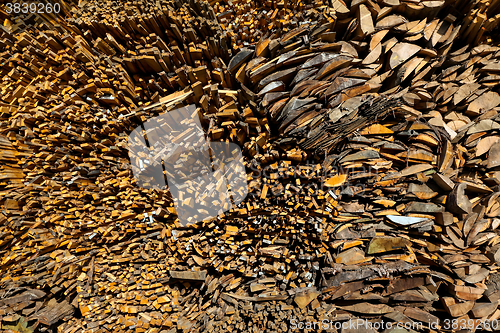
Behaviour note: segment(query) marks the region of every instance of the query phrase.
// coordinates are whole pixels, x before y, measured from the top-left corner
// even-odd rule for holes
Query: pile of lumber
[[[339,332],[405,332],[394,325],[401,322],[408,332],[460,330],[452,322],[466,323],[462,330],[490,330],[500,317],[499,301],[500,219],[500,38],[496,27],[500,17],[500,1],[433,0],[323,1],[183,1],[173,0],[116,2],[88,0],[62,3],[60,15],[7,14],[6,7],[0,7],[0,194],[0,330],[60,332],[287,332],[312,322],[346,323],[361,319],[371,323],[394,322],[393,330],[340,327]],[[133,177],[128,150],[128,135],[147,120],[187,105],[195,105],[209,142],[232,142],[242,147],[249,194],[242,203],[215,218],[187,226],[180,225],[169,189],[142,189]]]

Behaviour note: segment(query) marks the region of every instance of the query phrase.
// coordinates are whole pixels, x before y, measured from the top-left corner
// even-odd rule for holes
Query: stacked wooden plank
[[[0,30],[0,147],[0,326],[5,329],[70,332],[102,332],[106,331],[169,332],[286,332],[294,329],[292,322],[397,322],[436,331],[452,330],[450,319],[463,320],[468,330],[477,330],[481,321],[493,324],[499,318],[500,194],[498,177],[500,148],[499,41],[495,27],[500,11],[499,1],[293,1],[213,1],[164,1],[94,2],[64,3],[64,16],[9,15],[1,8],[5,29]],[[243,148],[249,191],[246,201],[216,218],[186,227],[178,222],[172,197],[167,190],[139,188],[133,177],[127,150],[127,136],[135,127],[162,113],[194,103],[209,140],[233,142]]]

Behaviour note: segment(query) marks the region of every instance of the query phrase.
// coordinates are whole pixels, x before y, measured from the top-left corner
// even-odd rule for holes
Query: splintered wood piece
[[[475,301],[481,298],[485,291],[485,289],[478,288],[467,286],[455,285],[453,285],[449,287],[450,292],[455,296],[463,300],[470,301]]]
[[[496,142],[498,143],[493,144],[489,150],[488,155],[488,157],[487,162],[488,160],[487,167],[489,169],[494,168],[500,165],[500,142]]]
[[[496,302],[488,303],[476,303],[472,309],[471,310],[472,315],[476,318],[484,318],[488,316],[494,312],[498,307],[498,301],[494,301]]]
[[[406,168],[399,173],[400,177],[404,177],[412,175],[429,170],[433,168],[433,166],[429,164],[417,164]]]
[[[381,314],[385,314],[393,311],[393,310],[390,306],[383,304],[373,304],[365,302],[361,302],[363,303],[359,303],[352,305],[343,306],[339,306],[337,307],[346,311],[350,311],[354,312],[368,315]]]
[[[410,307],[406,307],[402,312],[404,315],[412,319],[423,322],[430,323],[434,323],[439,322],[439,318],[431,314],[426,311],[416,308]],[[399,308],[401,307],[396,307]]]
[[[365,65],[369,65],[374,63],[379,60],[382,53],[382,45],[381,43],[377,43],[368,55],[363,59],[362,64]]]
[[[425,284],[425,281],[423,277],[404,278],[403,276],[403,278],[399,278],[394,281],[392,281],[392,284],[388,285],[386,289],[382,294],[383,296],[392,295],[392,294],[411,289],[416,288]]]
[[[359,25],[361,30],[364,35],[368,35],[372,33],[374,30],[373,22],[372,18],[371,13],[368,9],[364,4],[360,4],[358,8],[358,17]]]
[[[397,15],[389,15],[377,21],[376,26],[376,30],[383,29],[389,29],[391,28],[402,24],[405,23],[405,19],[401,16]]]
[[[355,161],[369,159],[375,159],[380,157],[379,153],[373,150],[365,150],[352,154],[348,155],[341,159],[339,162],[340,163],[350,162]]]
[[[488,152],[492,146],[500,140],[500,136],[487,136],[489,137],[481,138],[479,141],[476,146],[476,157],[478,157]]]
[[[383,253],[386,252],[403,249],[411,244],[407,239],[396,237],[377,237],[373,238],[368,247],[367,254]]]
[[[328,75],[335,71],[345,67],[351,64],[353,60],[353,58],[348,56],[342,55],[338,55],[331,60],[323,65],[317,73],[315,77],[316,80],[320,80],[324,78]]]
[[[299,308],[303,309],[319,296],[321,294],[314,288],[310,288],[306,290],[298,293],[297,293],[294,298],[294,302],[299,306]]]
[[[72,315],[74,312],[74,307],[69,303],[65,300],[59,303],[55,299],[51,299],[47,305],[39,311],[37,312],[36,317],[39,321],[46,325],[51,326],[63,318]]]
[[[377,32],[373,34],[370,41],[369,48],[370,52],[372,52],[375,48],[375,47],[379,45],[382,46],[381,43],[381,42],[386,35],[390,31],[386,29]],[[374,61],[377,60],[379,59],[375,59]],[[381,47],[380,50],[381,51],[382,51]],[[368,58],[368,56],[364,59]],[[363,64],[365,64],[364,62],[363,60]]]
[[[462,302],[457,303],[455,299],[451,297],[442,297],[441,300],[447,312],[453,317],[460,317],[464,315],[470,311],[474,306],[475,302],[474,301],[470,301]]]
[[[485,120],[482,120],[478,123],[468,129],[467,134],[470,135],[477,133],[484,132],[492,131],[493,130],[500,129],[500,124],[492,120],[488,119],[483,119]]]
[[[261,296],[255,297],[238,295],[233,293],[223,293],[235,299],[251,302],[262,302],[286,300],[288,297],[287,295],[283,295],[265,296]]]
[[[278,92],[284,92],[285,90],[285,85],[283,82],[279,81],[275,81],[270,83],[265,86],[258,92],[258,96],[264,96],[269,93]]]
[[[405,62],[418,52],[420,51],[421,47],[413,44],[405,43],[398,43],[391,49],[391,53],[389,61],[389,65],[390,69],[393,69],[401,64]]]
[[[170,276],[175,279],[184,280],[194,280],[203,281],[206,279],[207,271],[169,271]]]
[[[261,80],[259,83],[257,88],[260,89],[264,87],[266,85],[274,81],[278,81],[282,82],[286,84],[290,83],[295,75],[295,74],[297,70],[294,66],[294,68],[286,69],[287,70],[278,71]]]
[[[476,269],[475,274],[465,275],[467,276],[461,276],[461,277],[465,282],[472,283],[478,283],[484,280],[488,276],[490,272],[487,268],[482,267],[477,271]]]
[[[439,187],[446,191],[452,191],[455,185],[455,183],[448,177],[440,173],[434,173],[432,176],[432,178],[436,183]]]
[[[348,78],[340,77],[334,80],[334,81],[328,88],[325,92],[325,95],[328,96],[342,91],[346,89],[363,83],[367,81],[363,79]]]
[[[418,24],[413,27],[406,32],[406,35],[412,36],[415,35],[422,33],[427,23],[427,18],[425,18],[419,22],[418,23]]]
[[[346,174],[339,174],[330,178],[325,181],[325,186],[330,187],[337,187],[342,185],[346,182],[348,175]]]
[[[472,228],[477,219],[479,215],[479,214],[474,212],[469,214],[468,214],[465,219],[463,226],[463,230],[462,230],[464,235],[467,236]]]
[[[408,226],[419,223],[429,221],[429,219],[425,218],[415,217],[411,217],[392,215],[387,215],[386,217],[392,222],[398,225],[404,226]]]
[[[456,184],[452,192],[448,195],[447,204],[448,209],[452,212],[458,214],[469,214],[472,210],[472,204],[466,195],[465,190],[467,186],[465,183]]]
[[[307,69],[313,67],[317,67],[322,66],[326,63],[327,63],[333,59],[337,59],[337,58],[341,57],[341,55],[334,53],[329,53],[323,52],[325,53],[321,53],[310,59],[309,59],[303,63],[300,67],[300,69]]]
[[[424,33],[424,38],[428,41],[430,40],[436,28],[440,21],[437,19],[435,19],[425,26]]]
[[[340,253],[335,257],[335,262],[338,263],[342,263],[347,265],[356,264],[364,261],[365,259],[364,251],[356,247],[354,247]]]
[[[254,53],[254,50],[247,49],[243,48],[244,49],[240,49],[236,56],[232,58],[228,65],[228,70],[234,75],[241,65],[242,65],[251,58]]]
[[[442,173],[447,169],[449,168],[453,161],[453,151],[454,153],[453,147],[450,141],[446,139],[445,139],[443,144],[441,147],[441,154],[439,160],[438,166],[438,170],[441,174]]]
[[[360,131],[361,136],[362,135],[377,135],[390,134],[394,133],[394,132],[385,126],[380,124],[373,124],[371,125],[366,127]]]
[[[486,254],[490,259],[492,262],[496,262],[500,261],[500,245],[496,245],[492,247],[487,249]]]
[[[479,115],[491,109],[500,105],[500,95],[495,92],[489,91],[480,96],[470,103],[467,108],[466,115],[472,116]]]
[[[428,200],[438,195],[439,193],[430,188],[427,184],[419,184],[411,183],[408,189],[408,192],[413,194],[418,198],[424,200]]]
[[[440,205],[428,202],[428,203],[413,201],[406,207],[406,211],[408,212],[429,213],[437,213],[442,212],[444,211],[444,207],[440,206]]]
[[[8,297],[0,300],[0,306],[7,305],[11,305],[24,302],[27,302],[39,299],[45,296],[47,294],[41,290],[31,289],[30,289],[16,296]]]
[[[449,212],[439,212],[437,213],[436,214],[436,223],[438,223],[440,225],[445,226],[450,225],[454,223],[453,216],[453,214]]]
[[[257,57],[265,57],[268,55],[269,51],[269,47],[268,47],[271,40],[272,39],[267,38],[267,39],[262,40],[257,44],[255,52]]]

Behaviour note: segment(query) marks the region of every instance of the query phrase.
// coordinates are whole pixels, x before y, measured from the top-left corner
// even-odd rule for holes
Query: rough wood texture
[[[500,51],[497,25],[500,18],[500,1],[437,0],[323,1],[181,1],[175,0],[110,2],[90,0],[61,2],[62,14],[12,16],[0,5],[0,201],[0,325],[6,329],[69,332],[289,332],[290,320],[305,321],[364,319],[428,324],[449,318],[491,320],[499,319],[500,173]],[[243,203],[220,216],[188,227],[180,226],[169,190],[141,189],[132,176],[126,138],[135,127],[155,116],[194,103],[209,141],[234,142],[242,148],[250,193]]]

